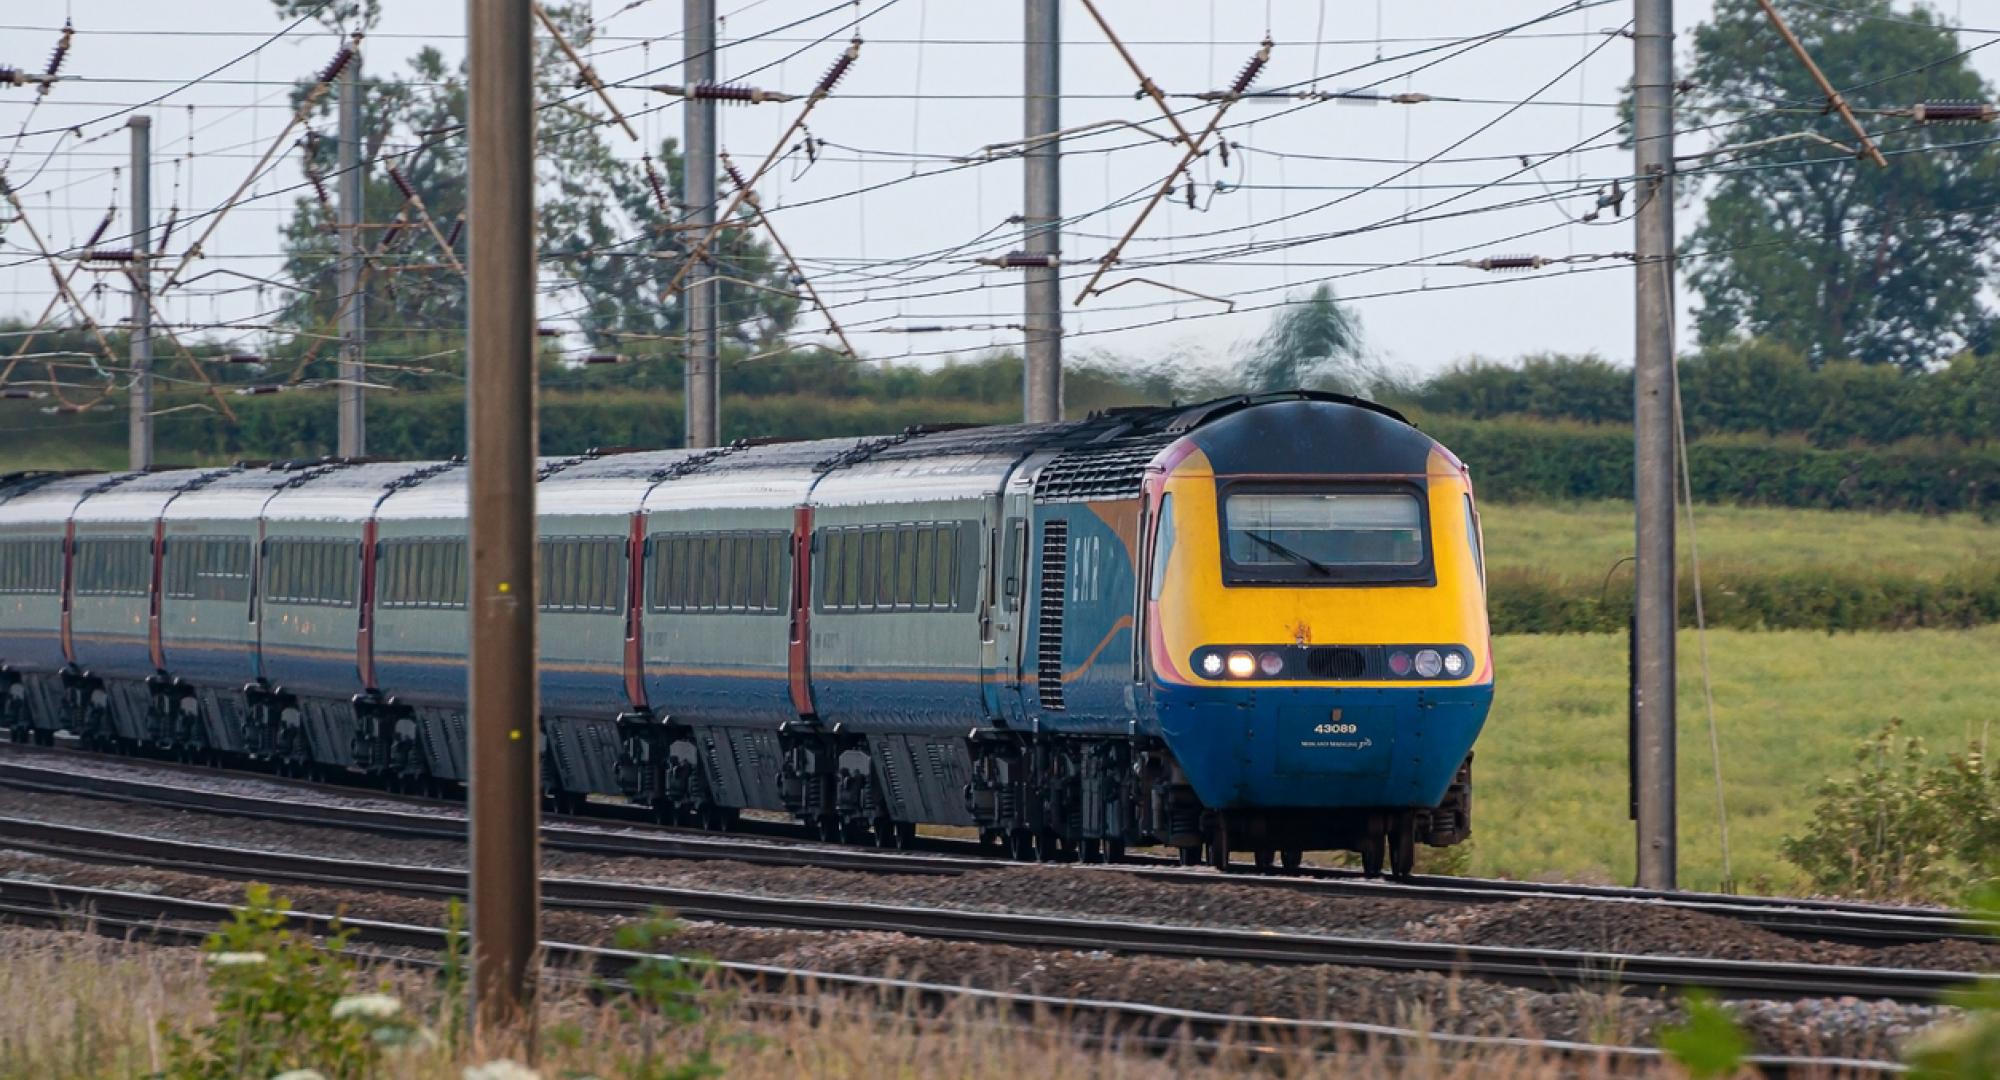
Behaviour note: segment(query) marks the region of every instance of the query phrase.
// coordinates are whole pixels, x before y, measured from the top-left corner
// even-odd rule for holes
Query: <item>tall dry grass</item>
[[[1188,1045],[1112,1047],[1055,1018],[1029,1024],[977,1009],[955,1009],[935,1017],[841,997],[803,994],[790,1009],[774,1010],[721,991],[711,995],[708,1025],[665,1032],[659,1045],[669,1060],[707,1044],[728,1078],[798,1078],[965,1077],[974,1080],[1068,1077],[1153,1078],[1238,1076],[1247,1071],[1283,1077],[1418,1078],[1500,1080],[1551,1075],[1630,1076],[1655,1072],[1558,1060],[1531,1051],[1509,1050],[1469,1054],[1436,1044],[1350,1045],[1334,1048],[1224,1046],[1203,1051]],[[132,1077],[155,1075],[166,1065],[162,1029],[186,1029],[209,1019],[209,1002],[202,958],[196,951],[130,944],[78,932],[0,927],[0,1078]],[[643,1037],[619,997],[592,994],[587,980],[554,976],[544,984],[538,1039],[539,1077],[629,1077]],[[390,1052],[377,1075],[387,1080],[460,1080],[469,1068],[527,1053],[515,1044],[460,1045],[434,1026],[410,1048]],[[428,1019],[442,1015],[436,982],[407,968],[367,966],[357,989],[383,989],[401,999],[408,1014]]]

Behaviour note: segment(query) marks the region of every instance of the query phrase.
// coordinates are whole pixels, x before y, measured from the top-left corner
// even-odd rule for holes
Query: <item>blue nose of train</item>
[[[1470,686],[1366,688],[1266,688],[1159,686],[1159,720],[1163,737],[1204,805],[1220,809],[1279,808],[1428,808],[1439,804],[1484,724],[1494,691],[1490,683]]]

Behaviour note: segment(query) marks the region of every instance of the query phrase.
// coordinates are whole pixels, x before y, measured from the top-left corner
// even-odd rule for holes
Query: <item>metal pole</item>
[[[1057,254],[1060,248],[1060,139],[1043,137],[1060,130],[1060,0],[1024,0],[1024,135],[1028,142],[1024,152],[1023,251],[1029,254]],[[1060,268],[1045,266],[1025,269],[1024,344],[1024,421],[1031,423],[1051,423],[1063,418],[1061,294]]]
[[[1673,21],[1671,0],[1635,0],[1634,130],[1639,191],[1636,214],[1635,483],[1636,523],[1635,695],[1637,702],[1636,776],[1638,781],[1637,880],[1642,888],[1677,888],[1675,651],[1676,647],[1675,516],[1674,318],[1673,141]]]
[[[152,396],[152,358],[150,260],[150,116],[134,115],[127,121],[131,132],[133,289],[130,340],[131,387],[129,393],[128,456],[130,469],[150,468],[154,463],[154,426]]]
[[[365,299],[361,294],[361,241],[359,229],[364,207],[364,188],[359,149],[362,123],[361,57],[357,54],[342,73],[339,94],[338,168],[339,172],[338,233],[341,259],[338,279],[341,351],[338,393],[338,452],[341,457],[358,458],[366,454],[365,404],[362,385],[365,375]]]
[[[537,831],[539,807],[537,701],[535,470],[536,434],[535,340],[536,336],[533,73],[530,0],[469,0],[469,197],[468,434],[470,497],[471,920],[474,1016],[481,1030],[498,1037],[532,1033],[539,898]]]
[[[693,448],[712,447],[720,443],[717,317],[718,288],[705,253],[700,264],[693,268],[683,298],[688,346],[684,374],[686,445]],[[715,221],[717,197],[716,101],[711,98],[691,98],[685,103],[684,194],[691,234],[705,235]],[[684,75],[689,85],[712,83],[716,80],[715,43],[715,0],[684,0]]]

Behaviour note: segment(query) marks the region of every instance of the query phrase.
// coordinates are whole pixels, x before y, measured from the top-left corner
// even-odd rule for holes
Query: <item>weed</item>
[[[1731,1075],[1737,1071],[1750,1048],[1750,1041],[1732,1014],[1704,994],[1692,993],[1685,998],[1686,1019],[1680,1024],[1663,1028],[1659,1035],[1660,1048],[1672,1059],[1682,1065],[1695,1080]]]
[[[1901,721],[1892,721],[1856,748],[1854,776],[1824,782],[1809,830],[1782,843],[1786,858],[1806,871],[1821,889],[1880,898],[1938,898],[1959,893],[2000,858],[2000,786],[1986,768],[1980,746],[1974,745],[1939,762],[1930,756],[1921,739],[1905,734]]]
[[[629,968],[622,978],[631,992],[615,1001],[615,1008],[639,1036],[639,1053],[621,1060],[621,1071],[628,1080],[696,1080],[719,1075],[722,1069],[715,1061],[703,999],[703,965],[655,951],[680,931],[680,924],[663,913],[620,927],[614,939],[620,949],[646,954]],[[672,1060],[661,1049],[662,1036],[676,1028],[694,1029],[697,1045],[684,1060]]]
[[[404,1016],[399,999],[382,993],[352,994],[355,966],[343,953],[351,932],[334,923],[323,947],[289,926],[290,903],[273,896],[268,886],[252,883],[235,918],[206,939],[203,948],[214,1018],[188,1031],[161,1024],[166,1046],[165,1076],[174,1080],[222,1080],[240,1077],[265,1077],[309,1070],[330,1080],[353,1080],[374,1075],[383,1050],[421,1038],[421,1031]]]

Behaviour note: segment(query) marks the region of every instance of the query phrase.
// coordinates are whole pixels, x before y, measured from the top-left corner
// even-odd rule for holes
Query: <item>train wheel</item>
[[[1103,862],[1103,842],[1100,838],[1087,837],[1082,839],[1080,849],[1080,861],[1086,864],[1097,864]]]
[[[1231,850],[1226,822],[1218,816],[1215,829],[1209,840],[1207,847],[1209,864],[1219,872],[1228,873],[1230,869]]]
[[[1287,873],[1297,873],[1301,867],[1303,859],[1303,851],[1299,848],[1283,848],[1280,854],[1280,859],[1283,870]]]
[[[1364,875],[1369,878],[1378,878],[1382,876],[1385,858],[1385,838],[1382,834],[1371,831],[1370,835],[1364,840],[1361,852]]]
[[[1035,838],[1033,833],[1026,830],[1018,829],[1011,833],[1009,837],[1011,857],[1018,862],[1032,862],[1035,857]]]
[[[1067,861],[1059,836],[1053,831],[1045,830],[1036,834],[1036,852],[1037,860],[1044,863],[1054,863]]]
[[[1105,840],[1105,861],[1112,864],[1123,863],[1126,858],[1126,846],[1124,840],[1115,838]]]
[[[1393,879],[1407,881],[1414,873],[1415,854],[1415,822],[1413,816],[1405,815],[1397,819],[1391,827],[1388,838],[1390,871]]]
[[[916,838],[916,824],[912,822],[895,822],[894,827],[894,845],[897,849],[906,851],[914,849]]]
[[[1258,847],[1254,853],[1255,864],[1258,874],[1270,875],[1274,868],[1276,853],[1273,849],[1266,847]]]
[[[1202,858],[1202,846],[1197,844],[1189,846],[1183,846],[1178,848],[1179,859],[1180,865],[1187,867],[1200,865]]]

